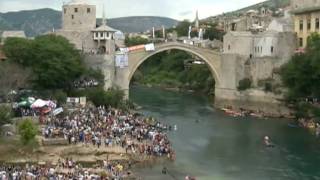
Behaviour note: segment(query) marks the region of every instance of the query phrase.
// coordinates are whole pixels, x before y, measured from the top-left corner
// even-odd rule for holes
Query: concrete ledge
[[[233,109],[238,110],[241,108],[247,110],[264,112],[265,115],[271,117],[290,117],[291,113],[291,110],[285,106],[284,102],[279,101],[280,97],[269,93],[265,93],[259,90],[250,90],[243,92],[238,92],[235,90],[226,90],[220,89],[222,90],[216,90],[216,95],[214,104],[218,108],[232,107]]]
[[[68,141],[67,140],[63,138],[59,138],[49,139],[43,138],[42,140],[42,144],[46,146],[61,145],[68,145]]]

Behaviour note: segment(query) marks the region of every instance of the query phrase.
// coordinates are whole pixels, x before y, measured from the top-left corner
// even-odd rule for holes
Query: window
[[[97,31],[95,34],[95,35],[97,39],[99,35]]]
[[[107,32],[107,37],[109,37],[109,32]]]
[[[311,19],[308,19],[307,22],[307,30],[310,30],[311,28]]]
[[[87,13],[90,13],[91,11],[91,9],[89,8],[87,8]]]
[[[271,47],[271,53],[275,52],[274,51],[274,47],[272,45]]]
[[[65,7],[64,9],[64,13],[65,15],[67,11]]]
[[[100,32],[100,37],[103,37],[103,32]]]
[[[229,44],[228,46],[228,50],[232,49],[231,48]]]
[[[299,47],[303,47],[303,38],[299,38]]]
[[[319,30],[320,25],[319,18],[316,18],[315,21],[315,29]]]
[[[303,20],[300,20],[299,23],[299,27],[300,31],[303,31]]]
[[[77,13],[78,12],[78,8],[74,8],[74,12]]]
[[[71,15],[71,18],[74,19],[74,15]]]

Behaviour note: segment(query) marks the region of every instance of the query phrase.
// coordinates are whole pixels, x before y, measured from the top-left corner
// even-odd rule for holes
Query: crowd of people
[[[93,79],[84,79],[80,80],[74,82],[74,87],[77,88],[82,88],[95,87],[99,85],[99,82]]]
[[[0,165],[0,180],[15,180],[28,179],[33,180],[37,179],[64,180],[68,179],[89,180],[97,180],[103,179],[107,180],[112,179],[120,179],[132,175],[130,171],[125,171],[124,166],[119,163],[109,163],[106,161],[104,161],[95,168],[94,169],[88,168],[84,168],[81,164],[77,163],[68,157],[67,159],[60,160],[56,165],[52,165],[42,164],[32,165],[26,164],[22,166],[12,165],[5,165],[7,164]]]
[[[98,148],[105,147],[120,146],[125,149],[127,153],[138,153],[147,155],[162,156],[166,156],[172,160],[176,155],[172,149],[171,144],[167,136],[166,131],[169,127],[158,122],[152,121],[146,121],[146,118],[121,111],[116,109],[108,108],[102,106],[97,108],[91,107],[80,108],[66,116],[47,118],[46,125],[42,133],[45,138],[51,138],[62,137],[68,140],[69,144],[76,144],[80,143],[86,146],[92,145]]]
[[[17,116],[20,117],[32,116],[34,117],[40,114],[36,111],[30,108],[18,107],[19,108],[15,108],[14,111]]]

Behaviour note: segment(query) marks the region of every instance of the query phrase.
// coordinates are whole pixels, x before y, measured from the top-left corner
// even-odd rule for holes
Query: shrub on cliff
[[[241,80],[240,80],[237,88],[239,91],[243,91],[248,89],[251,88],[251,84],[252,84],[251,80],[249,78],[245,78]]]
[[[4,48],[5,53],[10,60],[25,67],[29,67],[32,69],[32,73],[33,85],[38,88],[45,89],[69,89],[72,84],[74,80],[81,76],[86,70],[83,63],[82,58],[79,52],[68,40],[61,36],[51,35],[45,35],[37,37],[33,40],[29,40],[18,38],[9,38],[5,41]]]
[[[23,145],[26,145],[35,140],[35,138],[37,134],[37,126],[31,121],[33,120],[27,119],[20,123],[18,127],[20,136],[20,139]]]

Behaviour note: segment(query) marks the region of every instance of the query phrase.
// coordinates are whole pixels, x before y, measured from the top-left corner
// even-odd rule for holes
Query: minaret
[[[195,27],[197,29],[199,29],[199,23],[198,10],[196,12]]]
[[[103,13],[102,22],[102,26],[105,26],[107,22],[106,23],[105,12],[105,8],[103,3]]]

